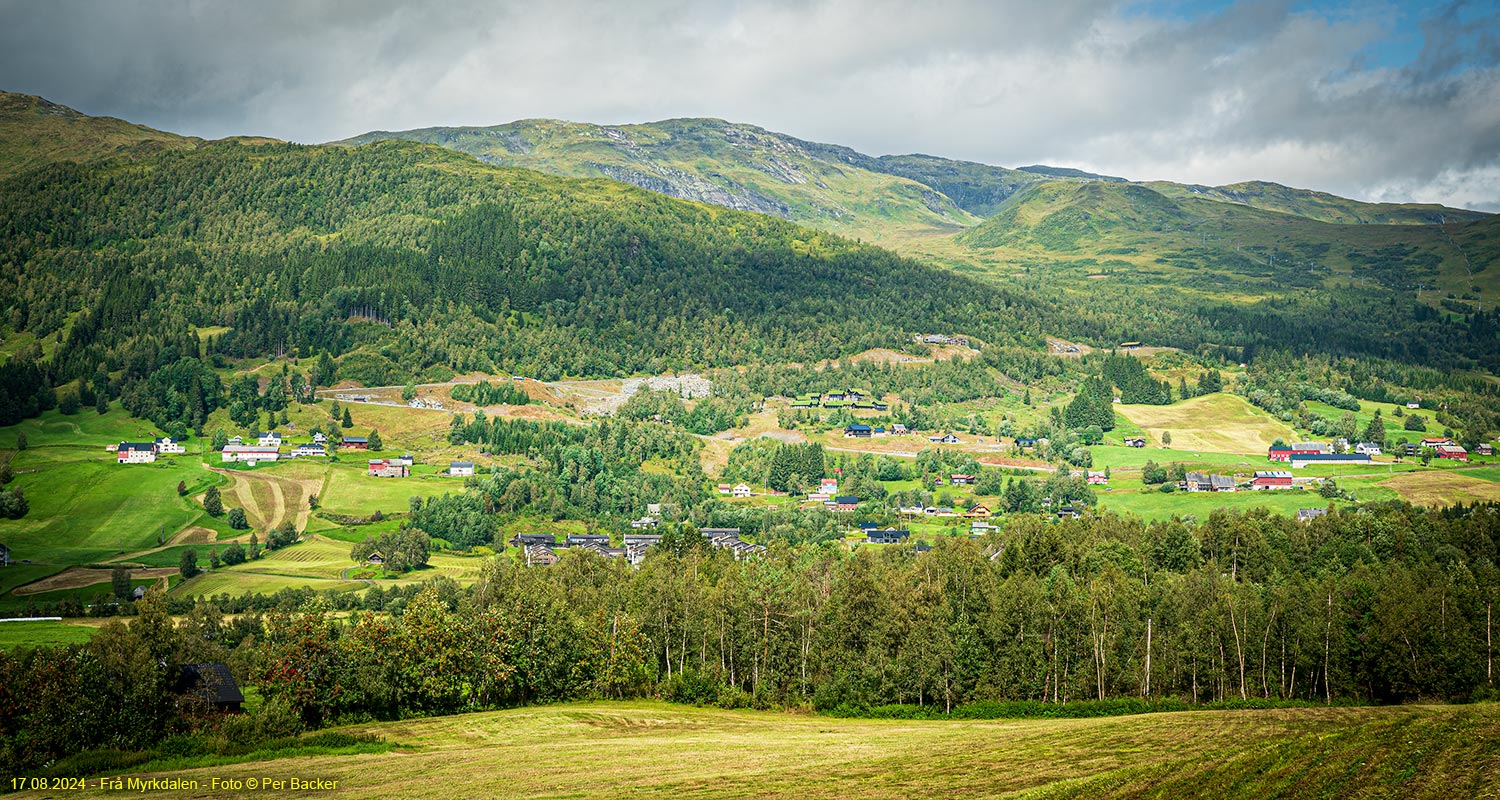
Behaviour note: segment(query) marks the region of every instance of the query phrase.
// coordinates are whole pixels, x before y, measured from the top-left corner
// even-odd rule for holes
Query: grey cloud
[[[1209,183],[1261,178],[1371,199],[1415,199],[1500,208],[1500,11],[1459,3],[1440,9],[1422,21],[1423,51],[1405,67],[1369,66],[1363,50],[1389,34],[1390,10],[1357,5],[1337,15],[1299,11],[1284,3],[1245,2],[1194,20],[1154,16],[1129,3],[1106,0],[895,2],[891,0],[560,2],[538,3],[267,2],[226,5],[177,0],[125,4],[68,0],[41,5],[0,0],[0,15],[14,23],[0,30],[0,86],[163,128],[207,136],[254,133],[319,142],[370,130],[449,124],[490,124],[540,115],[598,122],[634,122],[673,116],[718,116],[877,153],[917,151],[1007,165],[1049,162],[1132,176]]]

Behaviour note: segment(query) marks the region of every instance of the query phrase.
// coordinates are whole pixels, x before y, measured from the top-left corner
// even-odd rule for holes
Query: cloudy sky
[[[327,141],[375,129],[491,124],[536,116],[618,124],[684,116],[720,117],[877,154],[919,152],[1010,166],[1037,163],[1073,166],[1129,177],[1215,184],[1260,178],[1372,200],[1419,200],[1500,211],[1500,7],[1492,0],[1453,3],[1008,0],[893,2],[878,0],[656,0],[408,3],[391,0],[260,0],[236,3],[193,0],[0,0],[0,88],[40,95],[78,109],[193,135],[263,134],[301,142]]]

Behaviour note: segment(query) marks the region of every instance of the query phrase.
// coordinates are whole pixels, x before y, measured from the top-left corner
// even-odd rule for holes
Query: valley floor
[[[1073,720],[919,721],[852,720],[769,712],[725,711],[651,702],[601,702],[532,708],[360,726],[400,746],[389,753],[273,760],[174,772],[160,777],[198,780],[199,790],[173,796],[260,797],[264,791],[212,791],[211,779],[337,780],[337,789],[303,794],[367,798],[539,797],[562,798],[670,797],[674,798],[1197,797],[1309,798],[1314,797],[1495,797],[1500,790],[1500,705],[1429,706],[1188,712]]]

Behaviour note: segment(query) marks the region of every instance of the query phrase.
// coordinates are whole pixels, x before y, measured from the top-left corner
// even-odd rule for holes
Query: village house
[[[732,491],[731,485],[727,483],[721,483],[717,485],[717,493],[721,495],[730,495]]]
[[[1293,488],[1293,477],[1291,473],[1286,471],[1256,471],[1251,482],[1251,490],[1289,490]]]
[[[159,437],[154,440],[154,445],[155,449],[158,454],[184,454],[186,451],[184,446],[179,442],[174,441],[171,437]]]
[[[550,566],[558,563],[559,557],[552,547],[545,544],[538,543],[527,545],[524,550],[525,562],[528,567],[535,566]]]
[[[902,435],[910,433],[907,426],[901,423],[894,423],[891,427],[891,433],[897,435]]]
[[[122,442],[116,447],[117,463],[135,464],[144,463],[154,463],[157,455],[154,444],[149,442],[143,443]]]
[[[370,565],[383,565],[384,561],[383,555],[377,551],[370,553],[365,562]]]
[[[1146,439],[1143,437],[1124,437],[1124,445],[1128,447],[1143,448],[1146,446]]]
[[[327,445],[327,436],[320,431],[314,433],[312,438],[314,443],[321,445]]]
[[[975,483],[976,479],[974,475],[966,474],[951,474],[950,479],[952,485],[970,485]]]
[[[1360,442],[1355,444],[1353,449],[1355,453],[1372,456],[1378,456],[1382,454],[1382,449],[1378,444],[1369,442]]]
[[[871,436],[873,432],[871,426],[860,423],[852,423],[844,429],[844,436],[847,438],[867,438]]]
[[[235,435],[227,440],[227,444],[234,445],[243,445],[244,441],[243,437],[239,435]]]
[[[1301,454],[1290,457],[1289,462],[1292,469],[1299,469],[1311,465],[1346,464],[1363,464],[1367,465],[1372,462],[1369,455],[1357,453],[1350,453],[1336,454],[1324,453],[1322,454]]]
[[[610,538],[608,534],[571,534],[566,537],[566,544],[570,547],[575,547],[584,545],[595,544],[608,547],[610,543]]]
[[[298,445],[289,452],[290,457],[326,457],[328,454],[326,450],[322,445],[314,443],[304,443]]]
[[[648,547],[659,543],[662,537],[661,534],[649,533],[625,533],[622,538],[623,544],[627,546],[639,545],[643,545]]]
[[[1305,523],[1310,522],[1315,518],[1326,516],[1328,512],[1326,508],[1302,508],[1297,511],[1296,519],[1300,522]]]
[[[999,527],[982,520],[976,520],[970,523],[970,535],[981,536],[994,531],[998,531]]]
[[[648,515],[637,519],[631,520],[630,527],[635,530],[654,528],[658,526],[658,519],[652,516]]]
[[[866,543],[871,544],[901,544],[907,540],[910,536],[910,532],[905,530],[889,529],[880,530],[872,529],[867,532],[866,537]]]
[[[969,518],[989,518],[992,514],[991,510],[986,506],[977,504],[968,509],[963,516]]]
[[[833,501],[834,510],[843,512],[854,511],[859,502],[858,496],[846,496],[837,496]]]
[[[753,496],[753,491],[751,487],[741,482],[732,488],[732,496],[738,499],[749,498]]]
[[[1036,439],[1032,438],[1027,438],[1018,437],[1014,441],[1016,447],[1020,449],[1035,447],[1037,443]]]
[[[253,445],[232,445],[226,445],[221,454],[221,461],[226,462],[240,462],[252,465],[262,462],[279,460],[280,452],[278,448]]]
[[[1193,472],[1186,475],[1181,487],[1190,492],[1233,492],[1236,488],[1234,478],[1230,476]]]
[[[960,443],[960,439],[951,432],[948,432],[939,436],[932,436],[928,437],[929,442],[935,443],[954,444]]]
[[[1102,471],[1088,471],[1087,476],[1087,483],[1090,485],[1104,485],[1108,483],[1109,477],[1107,473]]]
[[[393,464],[401,466],[409,467],[414,465],[414,457],[409,453],[389,459]]]
[[[923,507],[917,506],[904,506],[898,508],[898,513],[904,516],[918,516],[922,515],[924,511]]]
[[[368,474],[373,477],[392,478],[404,478],[409,476],[409,467],[387,459],[371,459],[368,464]]]
[[[455,477],[468,477],[475,475],[475,470],[473,462],[465,461],[451,461],[448,470],[449,475]]]
[[[257,445],[261,447],[275,447],[279,448],[282,444],[282,435],[278,432],[256,433]]]
[[[1477,445],[1475,453],[1478,455],[1485,456],[1490,456],[1494,455],[1494,450],[1492,445],[1488,443],[1481,443]]]
[[[1448,437],[1425,437],[1420,440],[1420,446],[1423,448],[1435,448],[1442,445],[1450,445],[1454,443],[1452,439]]]
[[[549,547],[556,545],[556,540],[554,534],[544,533],[520,533],[513,536],[509,541],[510,547],[527,547],[533,545],[543,545]]]
[[[344,436],[341,440],[341,447],[345,448],[363,450],[369,449],[368,437],[348,436]]]

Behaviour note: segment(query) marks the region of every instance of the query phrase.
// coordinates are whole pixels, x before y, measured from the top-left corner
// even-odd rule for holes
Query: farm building
[[[1334,454],[1323,453],[1325,454],[1303,454],[1290,457],[1289,461],[1291,468],[1296,469],[1312,465],[1345,464],[1363,464],[1367,465],[1371,463],[1370,455],[1356,453]]]
[[[929,442],[935,443],[954,444],[960,443],[960,439],[950,432],[941,435],[928,437]]]
[[[847,438],[869,438],[873,433],[871,426],[859,423],[852,423],[844,429],[844,436]]]
[[[907,426],[901,423],[894,423],[891,427],[891,434],[902,435],[909,433]]]
[[[369,448],[369,444],[368,437],[344,436],[341,440],[341,447],[345,448],[365,450]]]
[[[1191,472],[1186,475],[1181,487],[1190,492],[1233,492],[1236,488],[1234,478],[1230,476]]]
[[[1494,450],[1492,445],[1488,443],[1482,443],[1476,446],[1476,454],[1483,456],[1490,456],[1494,455]]]
[[[1146,439],[1143,437],[1125,437],[1123,441],[1125,446],[1129,447],[1142,448],[1146,447]]]
[[[952,485],[970,485],[975,483],[976,479],[974,475],[966,474],[952,474],[950,477],[950,481]]]
[[[289,454],[292,457],[326,457],[328,454],[326,450],[322,445],[314,443],[303,443],[292,449]]]
[[[1087,474],[1087,483],[1091,485],[1103,485],[1108,483],[1109,477],[1106,472],[1101,472],[1089,471]]]
[[[449,476],[462,477],[472,476],[476,473],[473,462],[465,461],[451,461],[448,470]]]
[[[253,445],[226,445],[221,454],[221,461],[226,462],[241,462],[251,464],[262,462],[279,460],[280,452],[278,448]]]
[[[392,460],[382,459],[374,459],[369,461],[368,468],[368,474],[373,477],[403,478],[409,476],[409,467],[403,464],[396,463]]]
[[[1461,446],[1454,444],[1442,444],[1434,448],[1438,458],[1462,461],[1467,461],[1468,457],[1467,451]]]
[[[157,454],[153,443],[140,443],[122,442],[116,447],[117,463],[123,463],[134,464],[155,462]]]
[[[854,511],[859,502],[858,496],[838,496],[833,501],[835,511]]]
[[[726,483],[721,483],[717,485],[717,493],[721,495],[728,495],[732,494],[732,488],[730,484]]]
[[[1293,488],[1293,477],[1290,472],[1282,471],[1256,471],[1251,482],[1251,490],[1284,490]]]
[[[1272,445],[1268,450],[1268,459],[1272,461],[1286,462],[1297,456],[1327,454],[1329,450],[1328,446],[1314,442],[1305,442],[1288,445]]]
[[[245,698],[226,664],[220,663],[185,664],[181,669],[176,688],[178,694],[194,697],[214,711],[225,713],[239,713]]]

